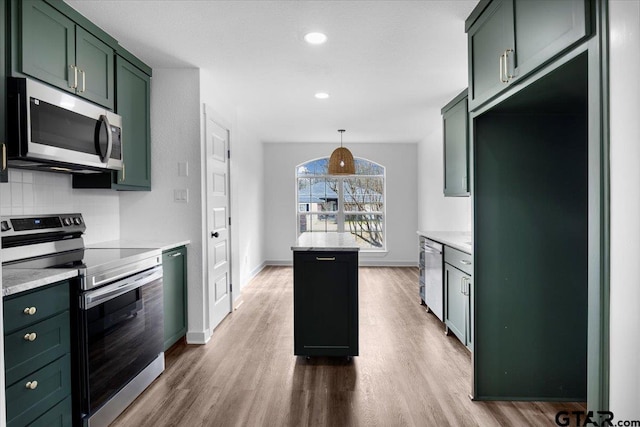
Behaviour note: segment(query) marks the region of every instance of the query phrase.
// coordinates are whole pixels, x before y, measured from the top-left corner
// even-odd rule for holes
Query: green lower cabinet
[[[70,336],[71,332],[70,315],[70,283],[65,281],[53,285],[6,297],[3,302],[5,379],[6,418],[8,427],[34,426],[71,426],[72,413],[71,404],[71,361]]]
[[[444,312],[446,329],[451,332],[464,344],[471,350],[473,350],[473,340],[472,303],[471,305],[472,285],[471,276],[447,263],[444,264],[445,284],[445,308]]]
[[[71,396],[67,396],[65,399],[56,405],[34,421],[35,422],[30,423],[30,427],[72,427],[72,401]]]
[[[164,349],[165,351],[186,334],[187,328],[187,251],[185,246],[168,251],[163,252],[163,281],[164,303]]]
[[[8,427],[27,425],[48,411],[71,394],[70,354],[66,355],[52,363],[28,375],[6,389],[6,403]]]

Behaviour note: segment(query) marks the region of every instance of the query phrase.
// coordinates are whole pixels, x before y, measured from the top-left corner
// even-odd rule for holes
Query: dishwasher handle
[[[162,278],[163,276],[163,267],[160,265],[153,268],[134,275],[114,283],[92,291],[87,292],[82,296],[81,303],[81,308],[86,310],[110,300]]]
[[[438,250],[430,246],[425,245],[423,248],[423,249],[426,253],[437,254],[442,254],[442,251],[438,251]]]

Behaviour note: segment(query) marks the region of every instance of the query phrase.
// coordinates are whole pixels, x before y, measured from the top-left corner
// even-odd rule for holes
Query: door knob
[[[217,232],[212,232],[211,234],[211,238],[212,237],[218,238],[219,237],[219,233]]]

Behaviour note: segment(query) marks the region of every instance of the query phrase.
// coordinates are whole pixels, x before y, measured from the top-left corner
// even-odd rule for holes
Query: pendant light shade
[[[342,135],[345,131],[343,128],[337,131],[340,132],[341,146],[333,151],[329,160],[328,171],[329,175],[338,175],[355,174],[355,167],[353,155],[348,149],[342,146]]]

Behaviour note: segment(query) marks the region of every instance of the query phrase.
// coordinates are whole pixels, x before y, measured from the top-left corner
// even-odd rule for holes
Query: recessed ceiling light
[[[325,43],[327,39],[327,37],[325,34],[317,32],[312,32],[305,35],[304,38],[307,43],[317,45]]]
[[[317,99],[325,99],[329,98],[329,94],[323,92],[319,92],[314,95]]]

